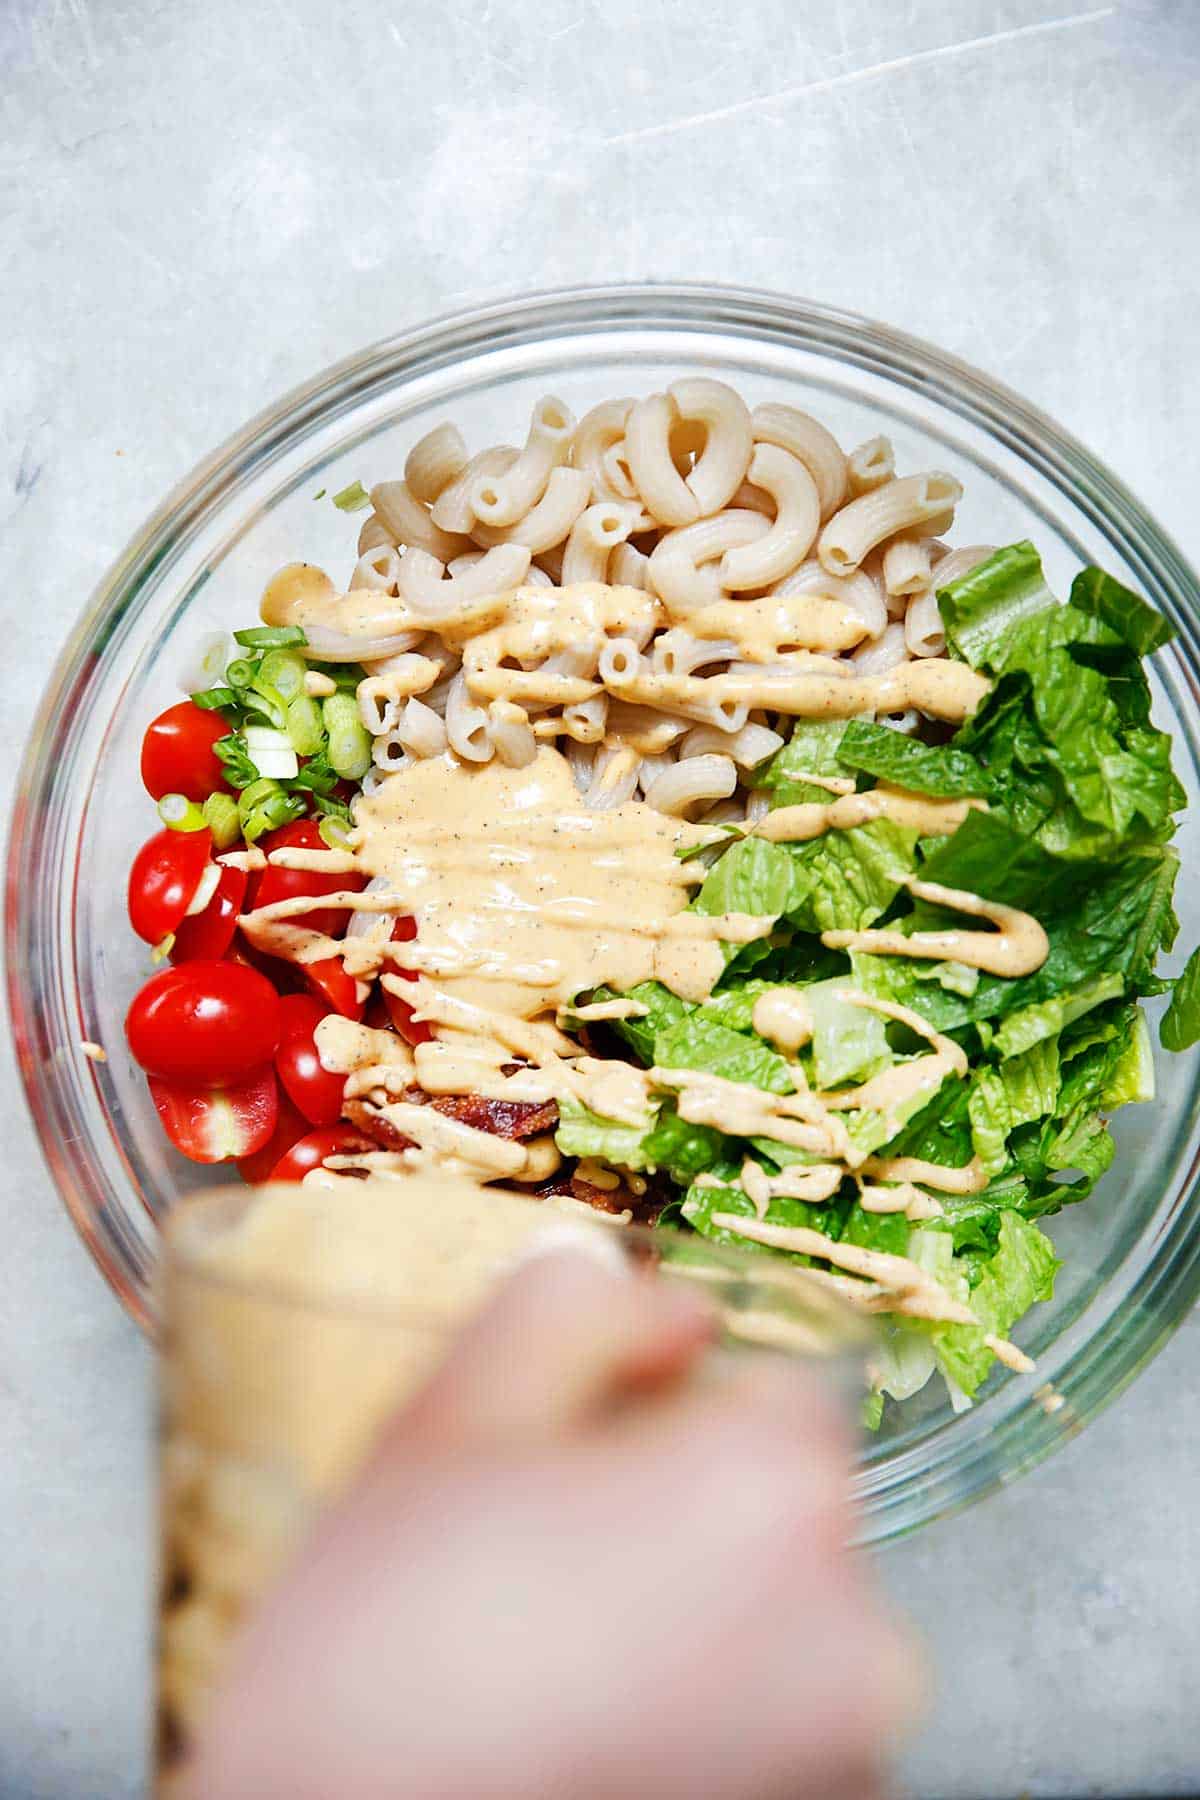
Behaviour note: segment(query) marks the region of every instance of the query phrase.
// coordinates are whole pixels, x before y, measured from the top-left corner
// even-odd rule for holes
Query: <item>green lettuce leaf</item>
[[[725,990],[719,990],[695,1009],[695,1017],[703,1023],[721,1025],[735,1031],[748,1031],[752,1029],[753,1011],[758,1000],[763,994],[780,988],[780,982],[756,978],[743,978]]]
[[[831,1090],[852,1081],[862,1081],[886,1067],[892,1061],[884,1017],[845,1000],[846,982],[835,979],[806,986],[802,995],[813,1021],[812,1056],[815,1085],[822,1090]]]
[[[787,911],[792,898],[794,877],[792,860],[785,847],[757,837],[749,837],[732,843],[713,866],[692,903],[694,910],[708,916],[732,912],[775,918]]]
[[[828,930],[860,930],[871,924],[889,907],[916,864],[916,833],[883,818],[845,831],[833,832],[804,844],[792,846],[793,890],[787,910],[790,921],[802,930],[818,934]]]
[[[1007,1138],[1014,1129],[1055,1112],[1059,1089],[1059,1055],[1056,1039],[1036,1042],[1031,1048],[996,1067],[983,1067],[974,1077],[968,1103],[974,1148],[989,1176],[999,1174],[1008,1164]]]
[[[628,998],[646,1007],[645,1015],[634,1018],[613,1020],[606,1023],[633,1049],[642,1065],[649,1066],[653,1061],[655,1035],[669,1025],[685,1017],[693,1009],[658,981],[650,980],[635,985],[625,996],[619,996],[615,989],[601,986],[588,997],[593,1001],[601,1002],[623,997]]]
[[[1161,1020],[1159,1030],[1160,1041],[1166,1050],[1178,1052],[1188,1048],[1200,1039],[1200,947],[1191,954],[1183,972],[1174,983],[1170,1002]]]
[[[937,1092],[887,1145],[887,1155],[912,1157],[950,1167],[963,1167],[971,1161],[974,1152],[969,1114],[969,1081],[952,1078],[944,1082]]]
[[[1101,974],[1089,978],[1072,989],[1068,989],[1048,1000],[1025,1007],[1009,1015],[1000,1026],[995,1036],[994,1047],[1003,1057],[1014,1057],[1046,1039],[1055,1038],[1069,1024],[1122,992],[1124,984],[1120,974]]]
[[[878,1335],[871,1351],[872,1396],[879,1401],[878,1411],[865,1419],[866,1429],[877,1429],[881,1421],[883,1396],[888,1396],[898,1401],[906,1400],[923,1388],[935,1371],[936,1361],[932,1339],[927,1329],[904,1319],[884,1317],[880,1321]]]
[[[788,743],[767,763],[755,770],[751,778],[752,786],[769,791],[772,808],[809,802],[825,802],[833,797],[829,790],[800,778],[806,773],[827,778],[853,778],[853,770],[840,760],[839,748],[847,723],[839,720],[798,720]]]
[[[1155,1098],[1156,1086],[1153,1056],[1148,1024],[1143,1010],[1139,1006],[1135,1009],[1132,1029],[1115,1066],[1108,1076],[1100,1096],[1100,1107],[1109,1114],[1124,1104],[1147,1103]]]
[[[653,1127],[644,1138],[640,1153],[644,1158],[643,1167],[665,1170],[674,1181],[685,1187],[702,1172],[713,1171],[734,1176],[741,1162],[734,1154],[734,1142],[714,1128],[684,1121],[669,1102],[665,1102]]]
[[[565,1097],[559,1101],[559,1122],[554,1133],[557,1146],[565,1156],[595,1158],[612,1164],[637,1170],[649,1166],[645,1148],[648,1129],[601,1117],[572,1098]]]
[[[792,1092],[794,1086],[786,1060],[755,1035],[743,1033],[704,1020],[693,1014],[668,1027],[655,1039],[655,1063],[660,1068],[697,1070],[779,1094]]]
[[[1046,584],[1039,555],[1031,543],[1023,541],[997,551],[948,588],[938,589],[938,602],[950,647],[973,667],[993,667],[1000,646],[1021,621],[1056,605],[1056,600]]]
[[[973,1396],[996,1359],[983,1340],[987,1334],[1007,1338],[1016,1322],[1036,1303],[1052,1298],[1055,1274],[1061,1265],[1048,1238],[1018,1213],[1009,1211],[1000,1220],[996,1249],[985,1262],[969,1294],[969,1304],[979,1321],[979,1325],[943,1325],[934,1329],[935,1352],[939,1366],[964,1394]]]
[[[913,791],[941,798],[987,796],[991,789],[987,773],[973,755],[950,744],[934,746],[872,722],[856,719],[847,725],[839,747],[839,760],[845,765]]]
[[[1080,611],[1096,616],[1140,657],[1150,654],[1162,647],[1177,635],[1173,624],[1146,604],[1141,598],[1099,568],[1088,567],[1076,576],[1071,589],[1070,603]]]
[[[737,1233],[713,1223],[714,1215],[732,1214],[752,1219],[756,1217],[755,1207],[740,1188],[733,1182],[723,1186],[692,1185],[683,1203],[683,1216],[693,1228],[714,1241],[751,1253],[778,1256],[807,1265],[813,1260],[804,1255],[756,1244]],[[783,1197],[771,1199],[766,1215],[769,1222],[789,1227],[804,1226],[837,1239],[846,1207],[836,1200],[821,1205]]]

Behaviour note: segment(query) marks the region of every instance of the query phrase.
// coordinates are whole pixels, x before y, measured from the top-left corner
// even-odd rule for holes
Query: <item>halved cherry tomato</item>
[[[315,1028],[330,1010],[312,995],[291,995],[281,998],[281,1036],[275,1059],[276,1070],[285,1091],[312,1125],[329,1126],[340,1120],[347,1077],[326,1070],[320,1062],[314,1036]]]
[[[278,1085],[272,1068],[268,1064],[238,1083],[222,1087],[206,1087],[149,1078],[150,1093],[165,1131],[172,1144],[192,1161],[209,1164],[248,1157],[272,1140],[278,1118]]]
[[[225,865],[221,870],[217,887],[207,906],[200,913],[184,917],[176,929],[170,959],[172,963],[222,959],[231,945],[244,899],[247,882],[246,871]]]
[[[410,1045],[414,1046],[431,1040],[434,1035],[428,1023],[413,1019],[414,1007],[400,996],[384,987],[383,991],[388,1012],[394,1026]],[[402,916],[395,921],[391,936],[392,942],[410,942],[418,935],[416,921],[410,916]],[[416,980],[416,972],[395,966],[391,972],[405,980]]]
[[[334,1155],[351,1155],[378,1149],[376,1145],[349,1125],[339,1125],[313,1130],[294,1143],[272,1170],[270,1176],[271,1181],[300,1182],[309,1171],[322,1165],[326,1157]]]
[[[366,885],[366,878],[359,873],[341,874],[283,868],[277,865],[270,865],[251,879],[246,904],[250,909],[305,895],[319,897],[339,892],[358,892]],[[329,847],[321,836],[316,819],[301,819],[283,826],[261,838],[258,846],[268,855],[279,848],[328,851]],[[336,937],[343,930],[346,915],[344,909],[315,907],[310,911],[290,918],[289,922]]]
[[[193,1086],[215,1086],[237,1083],[272,1060],[280,1035],[280,1001],[270,982],[253,969],[228,961],[195,961],[168,968],[151,977],[135,997],[126,1018],[126,1033],[134,1059],[147,1073],[175,1083]]]
[[[179,793],[196,802],[202,802],[211,792],[225,787],[223,767],[213,750],[214,742],[229,734],[230,727],[220,713],[205,710],[187,699],[165,710],[150,724],[144,736],[141,755],[141,777],[148,792],[157,800],[169,793]]]
[[[281,1087],[278,1094],[278,1112],[275,1127],[268,1141],[260,1148],[251,1154],[238,1160],[238,1172],[242,1179],[250,1185],[258,1185],[268,1180],[273,1169],[296,1142],[311,1131],[311,1124],[297,1109],[286,1092]]]
[[[134,859],[128,883],[128,913],[134,931],[148,943],[157,944],[181,925],[211,858],[212,840],[208,829],[187,832],[163,829],[150,838]]]
[[[308,964],[298,965],[313,993],[340,1015],[356,1021],[361,1018],[365,1002],[359,998],[357,981],[347,974],[341,958],[333,957]]]

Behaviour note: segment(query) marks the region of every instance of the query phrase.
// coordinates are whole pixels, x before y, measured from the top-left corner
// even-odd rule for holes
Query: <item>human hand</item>
[[[889,1736],[916,1708],[915,1658],[880,1613],[859,1559],[849,1551],[848,1441],[809,1370],[749,1356],[711,1368],[712,1317],[694,1295],[563,1254],[540,1257],[523,1267],[463,1338],[427,1389],[396,1420],[353,1491],[328,1517],[246,1633],[202,1750],[195,1792],[210,1800],[287,1795],[290,1800],[626,1800],[641,1793],[662,1800],[866,1800],[876,1795]]]

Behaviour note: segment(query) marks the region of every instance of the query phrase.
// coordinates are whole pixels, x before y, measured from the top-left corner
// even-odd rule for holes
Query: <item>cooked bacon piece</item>
[[[434,1110],[471,1127],[510,1141],[520,1141],[551,1131],[559,1119],[556,1101],[540,1102],[509,1101],[478,1096],[448,1096],[433,1100],[424,1089],[413,1086],[404,1091],[404,1101],[418,1105],[431,1104]],[[374,1107],[363,1101],[350,1101],[343,1108],[344,1116],[386,1150],[400,1150],[410,1147],[412,1141]]]
[[[346,1101],[343,1107],[343,1116],[367,1137],[384,1150],[399,1151],[412,1147],[412,1141],[377,1109],[360,1100]]]
[[[610,1189],[600,1188],[570,1172],[561,1172],[549,1180],[525,1190],[538,1199],[562,1196],[571,1197],[601,1212],[617,1216],[629,1210],[637,1223],[653,1224],[671,1197],[671,1188],[662,1176],[647,1177],[647,1190],[639,1196],[622,1187]]]
[[[505,1139],[519,1141],[546,1133],[558,1123],[558,1106],[555,1100],[543,1102],[511,1101],[480,1096],[448,1096],[432,1101],[435,1110],[462,1123]]]

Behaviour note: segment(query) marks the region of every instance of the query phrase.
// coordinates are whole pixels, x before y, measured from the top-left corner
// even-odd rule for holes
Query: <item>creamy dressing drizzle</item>
[[[929,1219],[942,1209],[931,1192],[975,1193],[988,1179],[976,1162],[965,1169],[858,1153],[840,1113],[871,1108],[895,1126],[950,1073],[965,1073],[965,1053],[912,1011],[849,989],[841,997],[906,1025],[931,1046],[852,1088],[816,1095],[793,1065],[794,1092],[781,1096],[698,1071],[594,1059],[558,1025],[638,1017],[647,1010],[629,998],[578,1005],[575,997],[605,984],[621,993],[654,979],[690,1002],[707,998],[724,966],[723,946],[766,936],[774,922],[736,913],[714,917],[686,911],[691,890],[707,872],[676,853],[708,842],[711,829],[666,817],[636,801],[604,810],[581,807],[569,763],[544,741],[566,729],[558,718],[534,718],[540,748],[528,767],[463,766],[450,754],[417,762],[357,801],[348,850],[274,852],[279,866],[370,877],[371,892],[333,894],[321,902],[371,921],[338,940],[305,926],[306,896],[255,909],[240,921],[251,943],[302,964],[341,955],[348,971],[404,998],[436,1034],[412,1051],[394,1035],[330,1017],[317,1029],[318,1056],[412,1146],[330,1163],[394,1174],[435,1167],[495,1180],[538,1180],[559,1166],[552,1139],[514,1143],[404,1099],[413,1082],[432,1095],[475,1094],[513,1100],[577,1100],[601,1116],[645,1130],[668,1093],[682,1118],[740,1137],[770,1137],[818,1159],[772,1174],[749,1158],[739,1178],[757,1217],[718,1214],[715,1223],[756,1241],[818,1257],[831,1267],[822,1273],[867,1308],[966,1322],[974,1317],[910,1260],[840,1244],[809,1228],[775,1226],[764,1217],[773,1197],[824,1201],[854,1172],[863,1209]],[[461,601],[436,620],[376,589],[339,594],[322,570],[293,564],[270,583],[261,608],[266,622],[338,634],[352,646],[431,629],[461,657],[467,691],[497,718],[609,695],[608,742],[623,746],[601,777],[616,786],[634,755],[663,748],[678,732],[672,714],[699,718],[741,706],[809,719],[917,710],[956,724],[973,712],[989,684],[964,664],[930,657],[866,678],[830,656],[862,641],[862,620],[840,601],[814,595],[717,602],[690,616],[679,638],[709,641],[740,668],[711,675],[673,674],[637,651],[671,622],[655,594],[596,583],[526,588]],[[1029,914],[912,879],[914,895],[988,921],[993,930],[827,932],[829,946],[949,960],[1004,975],[1030,973],[1046,956],[1045,932]],[[884,817],[928,837],[953,832],[980,801],[936,800],[883,783],[860,795],[849,779],[812,775],[831,800],[778,809],[746,831],[774,842],[801,842]],[[756,1001],[752,1025],[791,1058],[811,1039],[813,1022],[801,990],[776,989]],[[426,691],[443,665],[415,652],[374,684],[388,698]],[[619,638],[635,652],[598,674],[600,651]],[[415,940],[391,942],[394,918],[415,919]],[[221,859],[249,869],[264,866],[260,850]],[[579,1166],[599,1186],[617,1180],[599,1164]],[[1022,1353],[996,1339],[994,1351],[1016,1368]]]
[[[861,793],[847,792],[830,802],[807,802],[775,809],[745,832],[773,842],[807,841],[833,830],[844,830],[882,818],[917,831],[920,836],[938,836],[953,833],[965,820],[969,811],[983,803],[977,801],[932,799],[883,784]]]
[[[907,936],[898,930],[824,931],[821,941],[829,947],[881,954],[903,955],[923,959],[956,961],[998,976],[1014,978],[1034,973],[1044,963],[1050,944],[1040,921],[1020,909],[989,901],[973,893],[910,877],[905,884],[917,898],[993,922],[998,928],[994,933],[952,929],[917,931]]]

